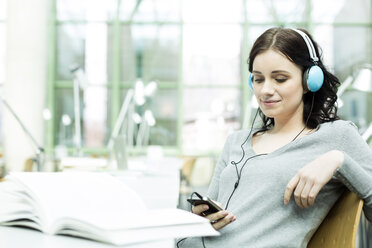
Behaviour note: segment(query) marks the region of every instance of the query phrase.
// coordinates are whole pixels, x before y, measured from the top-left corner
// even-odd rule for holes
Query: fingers
[[[286,206],[289,202],[292,194],[299,181],[299,177],[297,173],[289,182],[286,187],[285,193],[284,196],[284,203]]]
[[[220,211],[206,216],[204,212],[210,208],[207,204],[199,204],[201,205],[194,206],[192,207],[192,211],[193,213],[201,216],[205,216],[210,222],[215,229],[218,230],[222,228],[232,222],[236,220],[236,218],[234,215],[230,214],[225,210]],[[217,204],[222,205],[220,204],[216,202]]]
[[[300,180],[294,192],[294,197],[296,204],[302,208],[303,208],[303,206],[301,200],[301,195],[303,190],[305,186],[305,182],[302,180]]]
[[[312,206],[313,206],[315,201],[316,197],[321,189],[322,188],[319,184],[315,184],[312,188],[309,194],[309,205]]]
[[[192,212],[195,214],[199,215],[204,216],[202,213],[210,208],[209,207],[207,204],[199,204],[201,205],[193,206],[192,208]]]
[[[304,175],[302,175],[299,172],[295,177],[291,179],[286,188],[284,199],[284,204],[287,205],[290,199],[292,192],[293,192],[295,203],[301,208],[308,208],[314,205],[316,197],[321,189],[323,185],[322,183],[318,182],[314,179]]]
[[[298,201],[300,202],[300,205],[298,204],[301,208],[308,208],[312,205],[309,204],[309,194],[313,186],[313,182],[309,181],[305,182],[304,183],[305,185],[299,193],[299,197]]]
[[[221,229],[222,228],[227,225],[236,220],[236,218],[234,215],[230,214],[225,210],[223,210],[216,213],[208,215],[207,217],[210,221],[213,227],[217,230]]]
[[[318,194],[323,186],[327,184],[332,178],[336,169],[339,168],[343,160],[343,153],[339,151],[333,150],[323,154],[319,156],[315,159],[302,168],[289,182],[286,187],[284,195],[284,204],[287,205],[293,192],[294,198],[297,205],[304,208],[307,208],[313,205]]]

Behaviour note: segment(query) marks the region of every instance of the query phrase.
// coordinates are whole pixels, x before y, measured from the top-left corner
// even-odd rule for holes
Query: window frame
[[[250,0],[243,0],[243,21],[235,23],[241,26],[243,31],[242,38],[242,45],[240,62],[241,80],[240,85],[211,85],[206,87],[227,88],[234,88],[242,91],[241,98],[241,102],[246,103],[250,101],[252,94],[245,79],[248,78],[247,64],[247,58],[250,48],[249,41],[256,37],[249,37],[248,31],[253,27],[268,26],[301,26],[307,28],[310,33],[319,25],[330,25],[333,27],[363,27],[372,28],[372,6],[370,6],[370,21],[365,23],[331,22],[314,22],[312,19],[312,0],[304,0],[306,5],[305,10],[305,21],[301,22],[282,22],[278,21],[262,22],[250,22],[247,17],[247,5]],[[123,25],[139,25],[144,24],[167,25],[175,25],[179,27],[180,43],[179,51],[178,80],[174,82],[160,82],[159,89],[173,89],[177,91],[178,97],[177,106],[178,110],[177,119],[177,146],[172,146],[164,147],[165,154],[170,154],[175,155],[184,154],[182,147],[182,131],[184,123],[184,103],[183,94],[186,88],[203,88],[207,86],[184,85],[183,80],[182,65],[183,57],[182,49],[183,43],[183,27],[186,23],[183,20],[167,22],[147,22],[125,21],[120,20],[119,11],[116,11],[116,15],[112,21],[103,21],[112,26],[113,34],[113,40],[112,47],[117,51],[121,51],[121,34]],[[73,88],[72,81],[56,81],[57,53],[57,45],[56,34],[57,26],[66,23],[79,24],[88,22],[85,20],[73,20],[58,21],[56,5],[58,0],[53,0],[51,6],[51,20],[49,25],[48,70],[47,101],[47,107],[55,114],[55,91],[60,88]],[[111,130],[119,113],[121,104],[121,91],[128,89],[132,86],[130,82],[120,80],[121,57],[121,52],[113,53],[113,77],[111,82],[107,82],[107,87],[110,92],[112,105],[109,110],[111,118]],[[46,139],[46,148],[47,152],[53,152],[55,144],[54,132],[55,120],[53,119],[47,124]],[[92,153],[102,155],[107,153],[106,148],[89,148],[83,147],[83,153]],[[205,151],[201,152],[195,151],[192,155],[203,155],[216,154],[220,151]],[[145,154],[145,148],[136,148],[129,151],[130,154]],[[242,117],[246,111],[246,104],[242,104],[241,110]],[[368,56],[370,64],[372,61],[371,49]],[[222,23],[208,23],[208,25],[219,25]],[[369,47],[371,47],[371,37],[367,42]],[[74,148],[70,147],[68,151],[72,152]],[[117,0],[118,7],[120,0]]]

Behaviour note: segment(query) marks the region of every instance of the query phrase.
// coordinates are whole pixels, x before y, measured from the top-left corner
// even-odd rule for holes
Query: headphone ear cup
[[[309,91],[314,92],[318,91],[322,86],[324,81],[324,74],[322,70],[319,66],[315,65],[309,68],[310,69],[305,70],[303,77],[303,84],[305,91]]]
[[[252,73],[249,73],[248,80],[248,84],[251,90],[253,91],[253,77]]]
[[[309,90],[310,91],[309,87],[308,86],[308,79],[309,69],[306,69],[303,74],[302,82],[303,88],[306,94]]]

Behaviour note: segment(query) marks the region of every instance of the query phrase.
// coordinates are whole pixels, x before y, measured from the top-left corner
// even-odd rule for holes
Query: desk
[[[161,171],[151,171],[147,172],[135,171],[119,171],[110,173],[122,181],[136,192],[142,198],[146,205],[149,209],[168,208],[176,208],[178,204],[179,194],[180,179],[179,170],[171,170],[167,171],[163,170]]]
[[[176,157],[166,157],[158,159],[150,159],[146,157],[135,157],[128,160],[128,170],[121,171],[115,170],[106,170],[102,169],[107,161],[105,159],[85,158],[70,158],[63,162],[65,165],[69,164],[69,168],[65,168],[65,171],[79,171],[83,170],[107,172],[121,180],[139,194],[139,195],[144,201],[147,207],[151,209],[162,208],[175,208],[178,206],[180,179],[180,170],[183,164],[183,160]],[[78,166],[74,167],[74,162]],[[93,170],[98,168],[102,170]]]
[[[145,163],[146,170],[134,167],[133,170],[123,171],[112,171],[108,172],[121,180],[135,191],[141,196],[148,208],[152,209],[157,208],[176,208],[178,203],[179,187],[179,160],[172,160],[168,167],[164,162],[157,166],[154,162],[149,165]],[[65,236],[47,235],[37,231],[25,228],[11,227],[0,226],[0,247],[19,248],[29,247],[32,248],[86,248],[116,248],[119,246],[108,245],[103,243],[77,238]],[[135,245],[124,246],[130,248],[174,248],[174,240],[165,240]],[[132,163],[139,166],[140,164],[137,160],[137,163]]]
[[[77,248],[118,248],[122,247],[129,248],[174,248],[174,240],[166,240],[127,246],[115,246],[93,241],[79,238],[64,236],[52,235],[48,235],[31,229],[16,227],[8,227],[0,226],[0,247],[9,248]]]

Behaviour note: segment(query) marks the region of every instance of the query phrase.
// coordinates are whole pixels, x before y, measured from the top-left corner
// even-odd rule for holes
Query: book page
[[[137,212],[142,211],[146,208],[142,200],[133,190],[117,179],[105,173],[81,172],[47,173],[48,172],[35,173],[20,173],[11,173],[9,179],[16,181],[24,186],[38,203],[44,214],[43,218],[44,224],[43,232],[54,233],[53,222],[64,217],[79,219],[93,219],[97,216],[115,216],[116,213],[125,212]]]
[[[122,212],[115,215],[100,215],[95,218],[86,218],[87,215],[78,221],[71,219],[67,222],[58,223],[65,228],[60,228],[60,233],[89,238],[117,245],[125,245],[129,244],[163,239],[196,236],[213,236],[219,234],[210,224],[208,219],[196,215],[180,209],[154,209],[139,213],[137,212]]]
[[[92,226],[101,231],[109,231],[125,229],[135,229],[177,225],[205,223],[209,224],[209,220],[181,209],[154,209],[142,211],[124,211],[109,213],[105,213],[98,215],[90,213],[85,213],[77,220],[84,226],[84,230],[88,226]],[[70,218],[69,224],[75,222],[76,218]],[[58,225],[63,225],[65,221],[61,220]]]
[[[158,209],[148,210],[138,195],[121,181],[113,176],[103,173],[91,172],[33,173],[12,173],[7,180],[17,183],[23,190],[25,199],[32,199],[38,203],[37,207],[31,207],[32,210],[37,209],[41,213],[43,225],[41,229],[44,233],[57,234],[67,234],[91,239],[108,243],[119,245],[179,237],[198,236],[218,235],[207,219],[179,209]],[[13,223],[26,223],[28,222],[18,218]],[[20,194],[20,199],[24,200]]]
[[[40,222],[39,218],[35,215],[36,209],[35,204],[32,200],[31,197],[24,192],[21,187],[13,182],[8,181],[0,183],[0,224],[7,225],[7,222],[14,221],[8,225],[13,225],[15,220],[22,220],[25,224],[24,226],[36,227],[40,228]],[[27,218],[29,221],[23,221]],[[35,222],[30,224],[30,221]]]

